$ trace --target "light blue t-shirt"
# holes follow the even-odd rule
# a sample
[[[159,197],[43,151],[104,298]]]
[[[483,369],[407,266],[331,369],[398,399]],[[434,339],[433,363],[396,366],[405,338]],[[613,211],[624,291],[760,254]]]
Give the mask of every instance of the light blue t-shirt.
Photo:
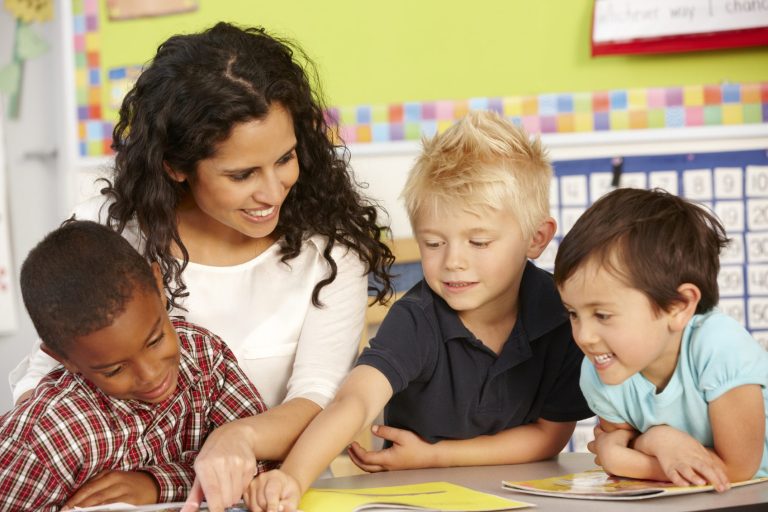
[[[580,381],[581,389],[592,411],[601,418],[614,423],[628,423],[641,433],[656,425],[665,424],[688,433],[706,447],[713,447],[713,435],[708,416],[708,404],[728,391],[741,385],[756,384],[762,386],[764,412],[768,407],[768,354],[737,321],[720,312],[714,311],[704,315],[696,315],[691,319],[683,333],[679,360],[673,376],[663,391],[657,394],[655,386],[638,372],[619,385],[604,385],[588,357],[583,360]],[[768,419],[762,461],[756,477],[768,476]]]

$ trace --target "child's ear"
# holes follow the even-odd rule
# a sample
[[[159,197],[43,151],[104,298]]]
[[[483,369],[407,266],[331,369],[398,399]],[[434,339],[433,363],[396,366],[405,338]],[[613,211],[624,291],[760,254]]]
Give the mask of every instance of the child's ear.
[[[186,175],[183,173],[175,170],[169,165],[167,161],[163,161],[163,167],[167,175],[174,181],[179,183],[183,183],[186,179]]]
[[[73,365],[72,365],[68,359],[57,352],[53,350],[49,347],[43,342],[40,347],[42,351],[61,364],[69,371],[72,373],[79,373],[79,370]]]
[[[527,253],[527,258],[534,259],[538,258],[553,238],[557,228],[556,221],[551,217],[547,217],[536,229],[531,238]]]
[[[680,331],[684,330],[689,321],[695,313],[701,298],[701,291],[697,286],[691,283],[683,283],[677,289],[677,291],[683,299],[673,304],[668,312],[670,319],[670,328],[675,331]]]

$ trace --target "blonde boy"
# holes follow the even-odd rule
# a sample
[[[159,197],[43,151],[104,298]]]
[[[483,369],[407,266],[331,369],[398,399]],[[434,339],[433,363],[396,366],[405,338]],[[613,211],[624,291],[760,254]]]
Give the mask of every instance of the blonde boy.
[[[528,261],[538,257],[553,237],[556,226],[548,211],[551,168],[539,141],[531,142],[524,132],[494,113],[475,111],[442,134],[424,143],[424,149],[408,178],[403,195],[421,253],[425,278],[392,307],[379,330],[332,402],[306,429],[280,470],[260,476],[250,488],[245,498],[268,510],[295,510],[301,495],[323,469],[366,423],[372,422],[385,405],[385,426],[373,426],[374,433],[388,443],[384,450],[368,452],[355,443],[348,451],[355,462],[366,471],[430,467],[521,463],[552,457],[564,448],[578,419],[592,416],[577,385],[582,357],[571,338],[568,321],[551,277]]]

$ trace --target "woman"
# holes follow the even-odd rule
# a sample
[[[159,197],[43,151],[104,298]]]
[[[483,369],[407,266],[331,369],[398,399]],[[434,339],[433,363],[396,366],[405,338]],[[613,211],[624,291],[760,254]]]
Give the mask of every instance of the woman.
[[[360,195],[348,169],[347,151],[340,153],[331,141],[318,89],[312,90],[306,70],[313,67],[300,50],[301,63],[294,59],[295,48],[257,28],[243,29],[221,22],[203,33],[173,36],[159,47],[156,55],[124,99],[114,133],[115,167],[112,179],[97,198],[77,208],[74,216],[108,223],[162,269],[171,312],[210,329],[225,340],[271,410],[244,421],[235,438],[223,431],[209,437],[210,453],[217,454],[216,445],[238,450],[246,443],[258,459],[281,460],[309,421],[329,402],[356,356],[366,303],[367,273],[373,273],[377,284],[376,299],[383,302],[391,292],[389,269],[394,257],[382,240],[375,206]],[[13,371],[14,398],[31,388],[54,365],[39,350]]]

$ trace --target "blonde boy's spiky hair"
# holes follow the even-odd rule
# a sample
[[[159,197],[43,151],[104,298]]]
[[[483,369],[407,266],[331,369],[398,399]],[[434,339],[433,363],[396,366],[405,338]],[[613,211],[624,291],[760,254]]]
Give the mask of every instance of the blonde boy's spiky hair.
[[[515,215],[526,237],[530,237],[549,214],[549,190],[552,173],[551,165],[539,139],[531,140],[526,132],[496,113],[487,111],[473,111],[443,133],[423,141],[423,150],[410,172],[402,194],[409,217],[413,226],[416,216],[426,208],[438,209],[448,207],[457,207],[476,212],[486,208],[500,210],[507,207]]]

